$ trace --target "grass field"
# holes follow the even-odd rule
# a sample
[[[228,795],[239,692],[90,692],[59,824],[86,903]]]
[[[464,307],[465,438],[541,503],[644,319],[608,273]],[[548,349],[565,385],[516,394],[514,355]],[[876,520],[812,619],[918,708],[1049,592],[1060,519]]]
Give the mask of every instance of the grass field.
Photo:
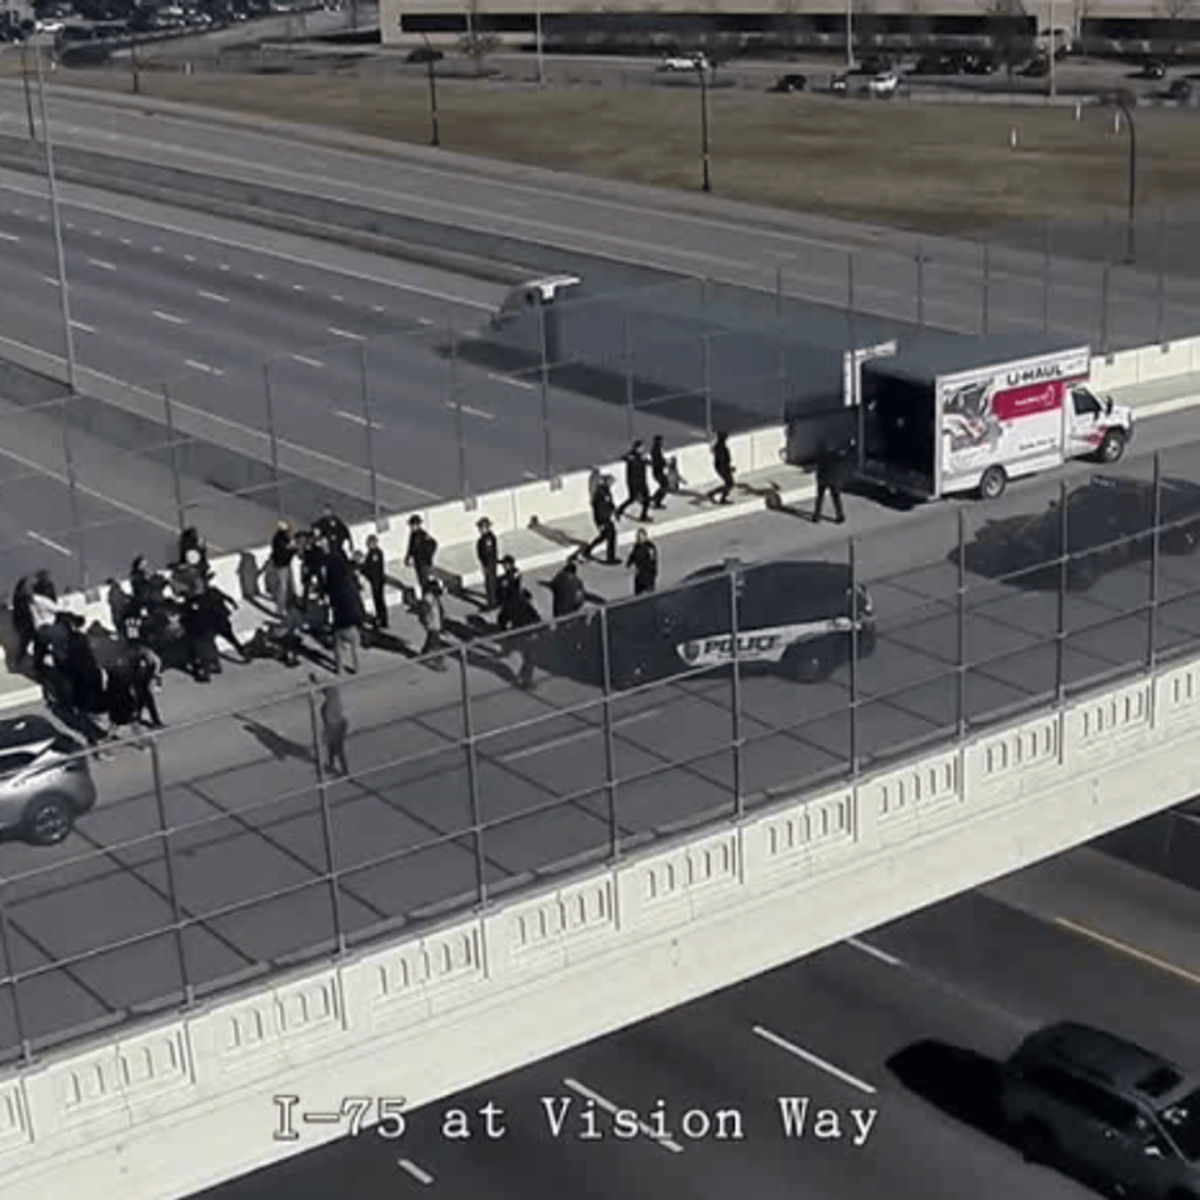
[[[709,93],[714,192],[732,198],[933,232],[976,231],[1025,220],[1097,220],[1122,210],[1127,188],[1127,131],[1115,132],[1112,113],[1087,108],[1078,122],[1074,110],[976,104],[958,106],[767,94],[716,88]],[[442,145],[456,151],[687,190],[700,187],[699,95],[695,87],[623,91],[599,89],[545,90],[481,79],[443,81],[438,90]],[[401,141],[425,142],[429,133],[428,90],[423,82],[328,75],[179,74],[156,71],[143,75],[143,92],[163,98],[343,128]],[[1200,120],[1185,113],[1146,109],[1138,112],[1139,202],[1145,209],[1164,203],[1174,207],[1200,200]],[[60,72],[57,83],[128,92],[129,74],[115,71]],[[1015,128],[1018,148],[1009,146]]]

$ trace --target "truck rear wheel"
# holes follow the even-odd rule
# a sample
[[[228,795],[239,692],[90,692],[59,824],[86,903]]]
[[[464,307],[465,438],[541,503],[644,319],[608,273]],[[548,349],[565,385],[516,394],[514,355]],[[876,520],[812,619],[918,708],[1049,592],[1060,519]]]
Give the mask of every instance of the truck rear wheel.
[[[1105,463],[1115,463],[1121,459],[1126,445],[1126,436],[1121,430],[1110,429],[1105,434],[1098,450],[1098,458]]]
[[[979,496],[985,500],[995,500],[1002,496],[1007,487],[1007,477],[1005,471],[1000,466],[991,466],[985,470],[979,484]]]

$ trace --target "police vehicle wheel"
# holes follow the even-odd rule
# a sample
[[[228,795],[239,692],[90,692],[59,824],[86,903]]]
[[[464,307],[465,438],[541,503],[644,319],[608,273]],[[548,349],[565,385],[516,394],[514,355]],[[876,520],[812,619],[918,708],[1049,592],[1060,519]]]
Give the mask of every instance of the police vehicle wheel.
[[[991,466],[984,472],[979,485],[979,494],[982,499],[990,501],[995,500],[1002,496],[1007,487],[1007,477],[1003,468],[996,466]]]
[[[1024,1122],[1018,1131],[1018,1140],[1024,1158],[1029,1163],[1043,1165],[1052,1164],[1056,1159],[1058,1147],[1052,1132],[1040,1121],[1031,1120]]]
[[[786,674],[791,678],[799,682],[810,683],[822,682],[831,675],[834,667],[829,655],[820,649],[795,645],[786,653],[783,663]]]
[[[1120,460],[1123,455],[1126,443],[1125,435],[1119,430],[1110,430],[1105,434],[1098,451],[1098,456],[1103,463],[1114,463]]]

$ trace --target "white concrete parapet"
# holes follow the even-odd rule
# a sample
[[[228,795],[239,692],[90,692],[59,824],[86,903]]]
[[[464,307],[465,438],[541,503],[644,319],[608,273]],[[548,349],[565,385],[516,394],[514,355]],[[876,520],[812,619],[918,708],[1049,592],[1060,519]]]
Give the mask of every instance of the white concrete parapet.
[[[1104,356],[1098,355],[1093,357],[1091,368],[1092,381],[1098,389],[1104,390],[1146,383],[1158,382],[1200,371],[1200,338],[1189,338],[1141,347]]]
[[[490,909],[213,1002],[190,1014],[133,1028],[106,1044],[80,1046],[0,1078],[0,1170],[6,1200],[36,1200],[85,1192],[95,1200],[174,1200],[341,1134],[334,1126],[289,1143],[275,1140],[275,1094],[292,1093],[313,1109],[337,1109],[345,1096],[404,1097],[411,1109],[864,931],[1180,802],[1200,791],[1200,662],[1199,657],[824,791],[752,812],[742,824],[727,823]]]

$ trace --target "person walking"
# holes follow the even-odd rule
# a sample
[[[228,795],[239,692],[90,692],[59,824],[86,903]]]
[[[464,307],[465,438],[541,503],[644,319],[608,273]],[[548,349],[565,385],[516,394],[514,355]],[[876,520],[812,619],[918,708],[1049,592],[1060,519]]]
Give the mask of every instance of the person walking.
[[[655,591],[658,572],[658,551],[645,528],[639,528],[637,532],[634,544],[627,559],[626,566],[634,570],[634,596]]]
[[[220,588],[210,583],[204,589],[196,599],[203,613],[206,627],[212,630],[213,640],[220,638],[233,647],[243,662],[251,662],[250,658],[232,626],[231,616],[238,606],[237,602]]]
[[[641,440],[635,440],[624,457],[627,497],[618,509],[616,515],[618,519],[622,517],[627,509],[636,503],[641,506],[640,522],[650,521],[649,512],[651,500],[647,479],[647,463]]]
[[[428,590],[429,585],[433,578],[434,562],[438,546],[436,540],[424,527],[420,516],[414,514],[409,520],[410,533],[404,564],[413,568],[417,578],[419,591],[423,593]]]
[[[363,620],[362,598],[353,565],[340,548],[329,553],[326,566],[326,584],[332,630],[336,673],[340,675],[343,670],[344,657],[348,657],[347,668],[351,674],[357,673],[359,666],[360,631]]]
[[[652,440],[650,456],[650,467],[656,488],[651,500],[652,507],[658,510],[665,508],[665,499],[671,491],[668,460],[665,451],[663,435],[657,433]]]
[[[207,545],[196,527],[190,526],[182,530],[179,538],[176,564],[182,564],[188,561],[189,552],[195,551],[198,555],[204,571],[207,572],[208,564]]]
[[[583,609],[586,598],[586,589],[578,574],[576,558],[572,555],[551,581],[552,605],[552,613],[555,618],[569,617]],[[639,530],[639,534],[645,531]]]
[[[367,540],[367,550],[360,568],[360,573],[366,581],[370,590],[374,615],[374,625],[377,630],[386,630],[389,624],[386,597],[386,562],[376,534],[370,534]]]
[[[596,538],[582,550],[583,558],[590,559],[597,547],[603,543],[606,548],[606,564],[615,565],[619,562],[616,554],[617,540],[615,519],[616,510],[608,477],[602,477],[597,484],[592,496],[591,504],[593,519],[597,532]]]
[[[716,503],[728,504],[735,485],[732,457],[728,444],[728,434],[723,431],[717,433],[712,450],[712,455],[714,471],[722,483],[710,492],[708,498]]]
[[[346,750],[346,740],[348,732],[348,722],[344,709],[340,688],[332,684],[322,685],[315,673],[309,675],[310,683],[321,689],[321,702],[319,710],[326,753],[326,769],[332,774],[347,776],[349,772]]]
[[[817,491],[813,522],[821,523],[825,497],[829,496],[833,509],[836,523],[844,523],[845,519],[842,497],[842,486],[844,478],[846,461],[844,453],[832,448],[826,443],[822,443],[818,451],[816,463]]]
[[[24,661],[34,644],[36,636],[30,581],[27,576],[20,578],[14,588],[11,600],[11,612],[13,625],[17,640],[16,649],[16,661],[18,665]]]
[[[490,521],[487,517],[481,517],[477,523],[479,534],[476,544],[476,556],[482,571],[486,602],[485,611],[495,610],[499,607],[498,576],[499,551],[498,542]]]
[[[279,521],[272,538],[270,551],[267,562],[263,568],[264,588],[275,605],[282,622],[289,628],[293,626],[298,597],[294,569],[296,550],[290,525],[285,521]]]
[[[146,645],[138,644],[133,647],[130,656],[130,672],[135,709],[134,720],[139,723],[148,723],[150,727],[160,729],[164,727],[156,701],[155,690],[163,687],[162,662],[158,655]],[[142,722],[147,715],[150,721]]]
[[[433,655],[444,648],[442,633],[444,626],[444,610],[442,600],[442,588],[439,580],[432,579],[429,586],[417,601],[417,614],[426,635],[421,652],[422,656]],[[440,670],[446,669],[445,660],[439,657],[431,665]]]
[[[535,650],[540,634],[541,617],[528,589],[520,587],[515,602],[513,628],[522,631],[520,636],[516,640],[521,659],[517,682],[520,687],[527,690],[533,687],[535,664]]]
[[[502,632],[514,628],[520,605],[520,597],[523,590],[523,579],[512,555],[505,555],[501,561],[502,571],[497,581],[497,629]]]
[[[200,596],[193,596],[185,602],[182,617],[188,668],[196,682],[208,684],[213,673],[220,673],[221,667],[215,643],[217,634],[212,605],[202,601]]]
[[[339,548],[348,555],[352,549],[352,539],[350,529],[341,517],[336,513],[332,504],[323,503],[320,515],[313,525],[312,530],[317,537],[325,541],[330,548]]]

